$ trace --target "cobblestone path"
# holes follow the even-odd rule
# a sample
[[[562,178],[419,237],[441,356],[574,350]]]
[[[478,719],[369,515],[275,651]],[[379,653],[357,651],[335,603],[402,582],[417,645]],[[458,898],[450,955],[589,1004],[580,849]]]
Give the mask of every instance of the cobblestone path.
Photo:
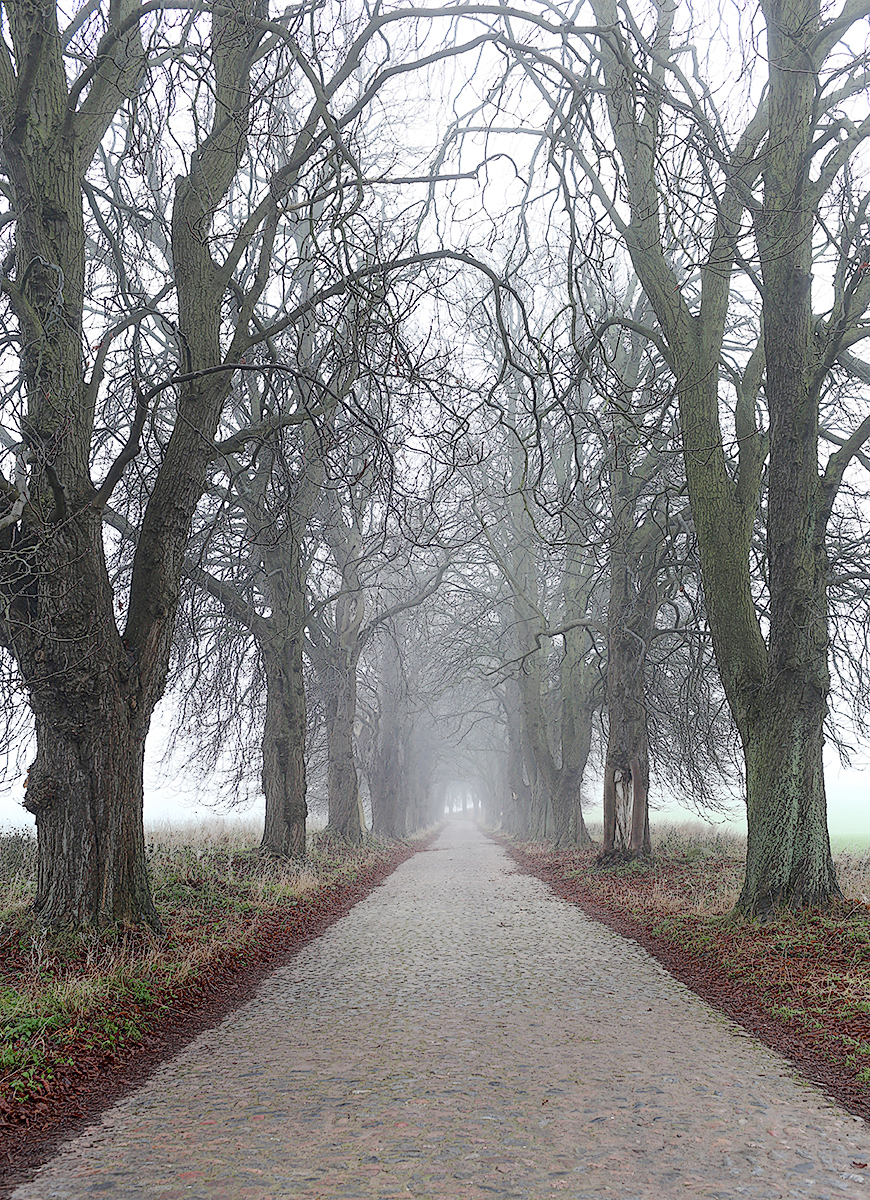
[[[512,861],[475,828],[456,822],[433,845],[407,862],[354,910],[267,980],[254,1000],[197,1040],[69,1145],[13,1196],[17,1200],[129,1197],[168,1200],[368,1200],[405,1197],[427,1200],[566,1197],[671,1200],[675,1197],[870,1197],[870,1129],[792,1075],[787,1064],[688,992],[639,948],[586,918],[534,878],[512,873]]]

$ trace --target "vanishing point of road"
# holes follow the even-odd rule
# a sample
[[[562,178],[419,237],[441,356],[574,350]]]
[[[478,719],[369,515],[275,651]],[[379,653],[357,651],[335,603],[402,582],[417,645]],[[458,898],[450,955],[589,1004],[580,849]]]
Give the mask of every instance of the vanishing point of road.
[[[473,826],[458,821],[259,988],[256,997],[165,1064],[14,1192],[14,1200],[79,1200],[106,1197],[164,1200],[479,1200],[737,1198],[870,1198],[870,1129],[795,1075],[789,1065],[686,990],[640,948],[590,920],[536,879],[515,872],[508,855]]]

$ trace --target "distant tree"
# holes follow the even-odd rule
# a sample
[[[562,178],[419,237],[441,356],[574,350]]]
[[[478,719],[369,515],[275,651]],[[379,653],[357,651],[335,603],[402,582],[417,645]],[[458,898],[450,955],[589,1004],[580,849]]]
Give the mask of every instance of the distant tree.
[[[370,473],[383,472],[387,491],[391,470],[384,432],[390,421],[389,410],[370,405],[373,377],[386,395],[401,341],[382,288],[359,290],[349,287],[348,293],[303,320],[276,343],[282,360],[296,363],[295,396],[280,400],[292,385],[246,388],[233,413],[244,428],[253,416],[262,422],[272,406],[295,408],[301,415],[297,426],[268,432],[259,443],[236,446],[232,432],[223,440],[224,454],[213,464],[206,505],[193,532],[184,571],[196,594],[186,607],[185,638],[179,649],[187,664],[175,680],[183,695],[177,718],[181,730],[193,729],[202,767],[212,769],[221,756],[258,734],[262,745],[262,786],[266,801],[262,852],[303,858],[306,846],[306,690],[303,657],[312,620],[322,626],[322,606],[310,607],[309,573],[321,549],[323,505],[331,506],[361,449]],[[248,669],[235,677],[244,689],[252,672],[265,684],[265,712],[256,706],[239,722],[241,698],[227,682],[224,658],[248,655]],[[328,746],[331,817],[338,819],[334,745],[334,693],[327,689],[320,698]],[[306,275],[306,294],[316,289],[318,260],[303,232],[297,273]],[[358,841],[360,832],[354,788],[353,803],[340,822],[342,835]],[[202,641],[217,612],[218,640]],[[339,537],[336,520],[327,521],[329,545]],[[355,603],[348,590],[338,600],[339,606]],[[229,641],[246,643],[247,650],[229,649]],[[202,739],[203,726],[213,729],[214,737]],[[195,709],[201,718],[192,724],[188,715]],[[346,635],[353,622],[345,608]],[[354,571],[350,554],[344,566]]]
[[[733,783],[732,756],[736,733],[724,714],[721,687],[709,652],[690,508],[686,499],[672,381],[653,344],[622,325],[620,313],[637,323],[644,319],[643,303],[616,308],[617,315],[599,323],[592,343],[597,349],[584,363],[588,382],[599,401],[587,408],[590,436],[597,432],[603,443],[607,485],[605,537],[607,541],[607,740],[604,761],[604,817],[603,854],[649,854],[649,798],[651,755],[655,754],[660,779],[699,810],[717,808],[722,785]]]
[[[365,454],[364,444],[355,438],[342,483],[335,480],[322,493],[320,530],[326,554],[318,580],[313,579],[307,627],[306,652],[317,674],[326,730],[328,756],[329,828],[333,833],[352,842],[359,841],[364,830],[355,747],[355,727],[357,723],[357,675],[361,653],[382,628],[422,604],[439,588],[448,559],[444,550],[426,554],[425,567],[415,549],[413,529],[400,527],[395,505],[403,505],[397,479],[380,475]],[[429,507],[425,493],[414,498],[415,506]]]

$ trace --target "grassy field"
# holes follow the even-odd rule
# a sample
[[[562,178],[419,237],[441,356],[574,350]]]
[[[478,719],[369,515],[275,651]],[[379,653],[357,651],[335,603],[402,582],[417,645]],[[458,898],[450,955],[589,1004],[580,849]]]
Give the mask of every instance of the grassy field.
[[[148,863],[155,899],[165,927],[164,937],[145,932],[48,933],[35,924],[28,908],[35,889],[36,843],[29,829],[0,832],[0,1126],[76,1087],[76,1072],[108,1068],[145,1041],[156,1026],[171,1017],[174,1007],[195,1005],[197,996],[206,996],[218,978],[240,972],[269,956],[271,945],[285,944],[295,929],[320,916],[357,881],[365,882],[412,852],[410,848],[369,841],[357,848],[338,845],[315,833],[305,865],[258,856],[260,830],[255,821],[216,821],[157,825],[147,830]]]
[[[832,852],[835,856],[843,851],[847,851],[854,855],[859,853],[870,852],[870,836],[864,835],[852,835],[832,834],[830,839]]]

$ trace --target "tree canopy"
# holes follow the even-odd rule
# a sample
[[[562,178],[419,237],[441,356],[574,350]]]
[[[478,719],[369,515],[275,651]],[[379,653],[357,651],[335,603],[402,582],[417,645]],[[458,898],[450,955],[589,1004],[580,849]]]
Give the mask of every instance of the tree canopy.
[[[716,804],[737,756],[745,787],[750,848],[739,911],[766,919],[783,906],[827,903],[838,895],[827,830],[822,748],[837,710],[863,732],[867,614],[865,516],[870,265],[866,1],[766,0],[752,13],[654,0],[393,5],[307,0],[271,14],[266,2],[90,0],[70,16],[46,0],[6,0],[0,17],[2,328],[7,351],[0,436],[0,638],[6,654],[9,737],[24,694],[36,744],[24,799],[39,831],[38,914],[47,924],[160,923],[149,894],[142,827],[144,747],[155,706],[169,687],[224,714],[245,705],[244,719],[213,722],[208,757],[257,729],[268,852],[304,856],[312,713],[326,734],[330,826],[354,840],[368,822],[390,837],[433,817],[460,760],[486,796],[490,818],[564,842],[589,836],[588,762],[601,767],[605,850],[645,854],[652,781]]]

